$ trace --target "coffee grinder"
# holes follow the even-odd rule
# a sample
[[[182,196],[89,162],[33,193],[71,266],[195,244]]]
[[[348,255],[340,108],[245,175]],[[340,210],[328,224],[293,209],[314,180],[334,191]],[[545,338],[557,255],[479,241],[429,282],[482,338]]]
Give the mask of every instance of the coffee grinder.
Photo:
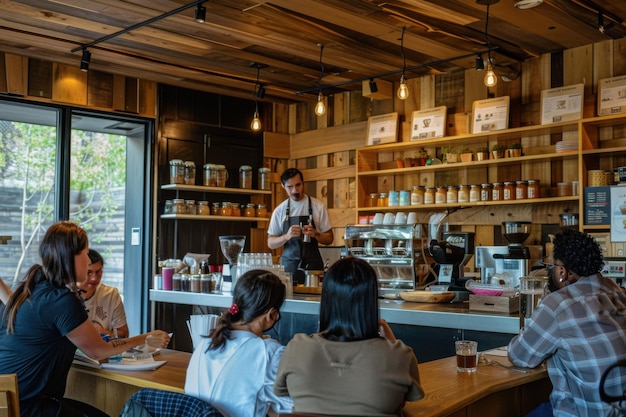
[[[515,286],[519,285],[519,278],[527,275],[530,270],[531,264],[531,252],[529,248],[523,245],[524,241],[530,236],[531,222],[517,221],[508,221],[502,223],[503,235],[509,243],[507,253],[497,253],[493,254],[496,264],[495,268],[497,273],[505,280],[508,278],[511,282],[499,282],[500,285],[510,285]]]
[[[474,233],[470,232],[442,232],[442,240],[431,240],[429,246],[430,253],[436,263],[433,268],[438,278],[437,280],[438,284],[450,284],[449,291],[466,291],[465,284],[467,280],[464,276],[464,267],[474,254]]]

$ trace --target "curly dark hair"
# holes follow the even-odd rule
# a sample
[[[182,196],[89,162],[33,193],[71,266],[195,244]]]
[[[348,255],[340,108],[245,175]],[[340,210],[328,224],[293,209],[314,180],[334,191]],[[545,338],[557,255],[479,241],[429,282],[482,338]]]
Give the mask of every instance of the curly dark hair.
[[[602,250],[599,244],[593,237],[579,231],[573,230],[566,230],[555,236],[553,256],[555,260],[561,261],[566,269],[582,277],[593,275],[600,272],[604,266],[602,254]]]

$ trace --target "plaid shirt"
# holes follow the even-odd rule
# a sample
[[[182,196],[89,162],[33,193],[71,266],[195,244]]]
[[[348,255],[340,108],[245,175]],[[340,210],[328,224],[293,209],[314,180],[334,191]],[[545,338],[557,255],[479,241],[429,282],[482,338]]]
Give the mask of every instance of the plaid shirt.
[[[120,414],[120,417],[223,417],[211,404],[199,399],[185,394],[156,389],[144,388],[132,395],[127,402]]]
[[[531,322],[522,333],[511,340],[508,347],[509,359],[518,366],[535,367],[547,360],[548,371],[553,387],[550,397],[555,417],[591,417],[608,415],[611,406],[602,402],[599,393],[599,381],[604,370],[617,361],[626,358],[626,294],[613,281],[598,274],[580,279],[574,283],[548,295],[542,300],[532,316]],[[607,381],[607,390],[611,383],[614,391],[620,391],[621,383],[620,378],[616,378],[612,381]]]

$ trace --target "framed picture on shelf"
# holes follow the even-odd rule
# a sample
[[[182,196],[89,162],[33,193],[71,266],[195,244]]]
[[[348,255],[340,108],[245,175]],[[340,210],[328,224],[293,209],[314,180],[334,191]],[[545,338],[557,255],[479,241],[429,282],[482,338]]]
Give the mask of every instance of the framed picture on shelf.
[[[598,80],[598,108],[597,112],[599,116],[622,113],[626,112],[626,75],[616,77]]]
[[[398,112],[394,112],[392,113],[374,116],[370,116],[368,119],[367,134],[367,146],[387,143],[396,142],[398,134]]]
[[[546,90],[542,90],[541,95],[541,125],[580,120],[583,115],[583,105],[584,83],[554,88]]]
[[[507,129],[508,127],[510,100],[509,96],[500,97],[474,101],[472,107],[472,133],[484,133],[497,130]]]
[[[445,134],[447,107],[445,106],[440,106],[438,107],[416,111],[412,112],[411,131],[411,136],[410,140],[413,141],[436,138],[440,138],[446,135]]]

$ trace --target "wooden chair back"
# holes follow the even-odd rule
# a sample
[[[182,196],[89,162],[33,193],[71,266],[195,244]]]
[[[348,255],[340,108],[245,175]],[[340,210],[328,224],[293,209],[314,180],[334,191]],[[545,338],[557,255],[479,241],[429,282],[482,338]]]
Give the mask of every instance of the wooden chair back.
[[[2,374],[0,377],[0,417],[20,417],[18,388],[17,374]]]

